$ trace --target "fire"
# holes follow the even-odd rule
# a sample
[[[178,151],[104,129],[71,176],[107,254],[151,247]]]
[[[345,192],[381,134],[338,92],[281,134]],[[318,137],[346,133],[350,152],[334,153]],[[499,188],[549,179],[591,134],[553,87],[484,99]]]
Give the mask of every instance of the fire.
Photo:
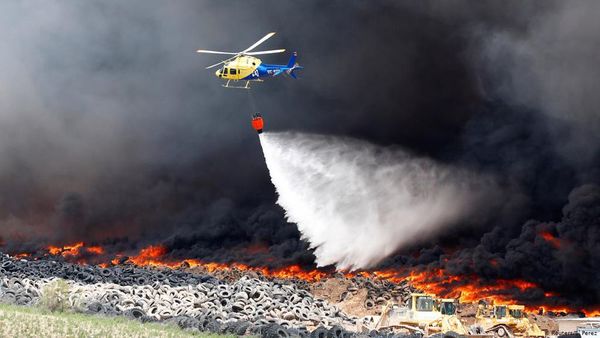
[[[542,288],[538,285],[528,281],[516,279],[510,280],[496,279],[493,283],[485,282],[480,279],[476,276],[454,276],[446,274],[442,268],[429,271],[412,271],[407,277],[412,285],[418,289],[443,297],[454,298],[458,298],[461,303],[472,303],[484,299],[499,304],[518,304],[518,299],[512,298],[527,291],[532,291]],[[600,307],[586,310],[570,308],[565,306],[525,305],[526,311],[534,313],[538,312],[540,309],[544,312],[563,313],[573,313],[582,312],[588,317],[600,316]],[[544,292],[545,298],[558,297],[559,295],[553,292]]]
[[[558,249],[561,247],[561,243],[560,239],[559,239],[549,232],[547,231],[542,231],[541,233],[540,231],[540,236],[547,242],[551,244],[554,248]]]
[[[104,249],[102,247],[98,246],[90,246],[92,247],[87,247],[87,251],[94,254],[99,255],[105,254],[104,253]]]
[[[395,283],[400,283],[406,281],[414,288],[443,297],[452,298],[458,298],[460,302],[475,302],[484,299],[503,304],[515,304],[518,300],[518,295],[530,291],[541,290],[540,286],[529,281],[516,279],[512,280],[503,280],[485,281],[474,275],[468,276],[458,276],[450,274],[442,268],[423,270],[418,270],[403,268],[381,270],[346,272],[342,274],[347,278],[360,277],[383,279]],[[137,254],[128,257],[121,253],[107,257],[105,248],[101,246],[88,246],[83,242],[78,242],[70,245],[47,247],[47,255],[59,255],[70,261],[80,264],[88,264],[87,259],[94,258],[100,267],[104,267],[129,262],[139,266],[146,266],[166,268],[175,268],[182,267],[203,269],[208,272],[247,271],[252,271],[271,278],[290,279],[300,279],[312,282],[317,281],[331,276],[333,272],[320,269],[305,269],[298,265],[292,265],[279,268],[272,268],[251,266],[239,263],[228,263],[206,262],[196,259],[174,259],[169,256],[169,249],[162,245],[151,245],[141,249]],[[600,307],[589,310],[580,310],[557,306],[535,305],[527,305],[526,309],[532,312],[545,311],[543,312],[566,313],[584,312],[586,316],[600,316]],[[560,241],[549,233],[540,233],[543,238],[555,246],[560,246]],[[558,294],[542,290],[546,298],[559,298]],[[263,247],[249,247],[248,252],[255,251],[265,252]],[[28,252],[14,256],[20,258],[33,257]],[[489,263],[493,266],[498,263],[493,261]]]
[[[462,278],[458,276],[446,275],[443,269],[438,269],[431,271],[411,272],[408,278],[413,286],[426,292],[450,298],[457,298],[462,302],[474,302],[484,298],[499,303],[514,304],[515,300],[510,297],[516,292],[523,292],[531,289],[538,288],[538,285],[524,280],[495,280],[493,284],[487,284],[478,279],[477,276],[470,276]]]
[[[100,255],[104,254],[104,249],[99,246],[86,246],[84,242],[79,242],[69,245],[65,245],[61,247],[55,246],[48,246],[47,250],[50,255],[60,255],[66,258],[71,257],[77,258],[84,252],[95,255]]]
[[[79,250],[84,246],[84,242],[80,242],[73,245],[64,246],[62,251],[61,254],[63,257],[70,256],[77,256],[81,255]]]
[[[158,245],[156,246],[150,246],[145,248],[140,251],[138,255],[128,258],[131,262],[137,265],[144,266],[159,266],[165,264],[159,259],[167,253],[167,248],[163,246]]]
[[[599,317],[600,315],[600,307],[598,307],[591,309],[586,310],[584,309],[577,311],[574,310],[563,306],[540,306],[539,309],[540,309],[545,313],[549,312],[558,313],[565,313],[565,314],[577,312],[581,312],[587,317]]]
[[[322,271],[316,270],[312,270],[308,271],[304,270],[298,265],[293,265],[286,267],[282,268],[272,271],[263,271],[264,275],[280,278],[299,278],[304,280],[313,281],[317,281],[328,276],[328,273]]]
[[[586,317],[600,317],[600,306],[599,308],[592,310],[586,311],[588,310],[583,310],[583,314],[584,313]]]
[[[406,273],[400,270],[394,270],[389,269],[385,270],[367,271],[347,272],[343,274],[347,278],[359,277],[384,279],[389,281],[393,283],[399,283],[403,282],[406,278]]]
[[[287,266],[282,268],[274,269],[269,269],[265,267],[254,267],[239,263],[230,263],[230,264],[210,262],[204,262],[195,259],[175,260],[169,260],[164,257],[167,252],[167,247],[160,246],[150,246],[142,249],[138,255],[129,258],[129,261],[140,266],[149,266],[175,268],[183,265],[187,265],[191,268],[200,267],[205,269],[209,272],[234,270],[245,271],[251,271],[258,272],[268,277],[280,278],[284,279],[297,278],[312,281],[320,280],[329,274],[318,270],[313,270],[307,271],[296,265]],[[118,263],[118,257],[112,261],[113,265]]]

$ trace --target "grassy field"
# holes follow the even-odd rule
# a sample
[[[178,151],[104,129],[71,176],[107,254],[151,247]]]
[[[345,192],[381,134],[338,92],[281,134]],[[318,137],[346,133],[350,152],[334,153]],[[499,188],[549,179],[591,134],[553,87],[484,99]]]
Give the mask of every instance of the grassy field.
[[[175,326],[156,323],[142,323],[125,318],[62,312],[50,312],[40,308],[0,304],[0,337],[124,337],[217,337],[221,338],[227,336],[213,335],[184,331]]]

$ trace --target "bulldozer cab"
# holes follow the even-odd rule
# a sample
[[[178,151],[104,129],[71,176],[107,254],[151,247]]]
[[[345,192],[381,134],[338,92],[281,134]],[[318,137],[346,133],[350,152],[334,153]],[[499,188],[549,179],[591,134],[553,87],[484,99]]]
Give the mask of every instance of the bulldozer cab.
[[[417,333],[422,336],[428,336],[437,333],[451,332],[461,335],[468,334],[467,330],[456,315],[457,301],[453,299],[437,299],[435,295],[423,293],[412,293],[406,303],[404,307],[397,306],[389,302],[382,310],[382,314],[374,328],[379,329],[384,327],[393,329],[402,332]]]
[[[455,315],[456,313],[456,301],[453,299],[441,299],[438,304],[439,312],[443,315]]]
[[[545,337],[545,332],[541,330],[537,324],[528,320],[524,312],[525,308],[524,305],[497,305],[491,306],[480,303],[476,317],[478,325],[482,327],[485,333],[494,333],[495,336],[506,338],[519,337],[538,337],[540,338]]]
[[[434,310],[435,301],[432,295],[416,293],[412,293],[410,298],[408,302],[408,306],[409,310],[413,311],[422,312],[433,312]]]
[[[524,306],[522,305],[510,305],[512,306],[508,306],[508,312],[511,318],[519,319],[523,318],[524,314],[523,316]]]
[[[494,317],[497,319],[501,319],[506,317],[507,313],[507,307],[504,305],[498,305],[494,307]]]

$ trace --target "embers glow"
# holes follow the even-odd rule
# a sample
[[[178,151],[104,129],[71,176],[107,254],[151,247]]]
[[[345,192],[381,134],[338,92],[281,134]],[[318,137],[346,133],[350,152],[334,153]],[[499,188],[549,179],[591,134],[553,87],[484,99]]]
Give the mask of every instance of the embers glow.
[[[128,258],[130,259],[128,260],[137,265],[144,266],[156,266],[163,265],[161,259],[167,252],[167,248],[163,246],[157,245],[155,246],[150,246],[140,250],[139,254],[133,257]]]
[[[514,295],[527,291],[529,289],[538,288],[538,285],[524,280],[495,280],[493,284],[484,283],[476,276],[467,276],[463,277],[446,275],[443,269],[438,269],[431,271],[411,272],[408,278],[413,286],[424,291],[445,297],[457,298],[462,302],[473,302],[482,299],[488,299],[496,302],[510,304],[516,303]]]
[[[547,242],[551,244],[554,248],[558,249],[561,247],[561,243],[560,239],[559,239],[549,232],[547,231],[542,231],[541,233],[540,231],[540,236]]]
[[[484,281],[476,276],[457,276],[448,274],[444,269],[417,270],[406,268],[369,271],[357,271],[343,273],[346,278],[361,277],[373,279],[383,279],[395,283],[407,281],[416,289],[443,297],[457,298],[462,302],[475,302],[484,299],[504,304],[514,304],[527,297],[519,297],[530,291],[542,292],[547,299],[546,303],[525,305],[527,310],[533,312],[575,313],[580,312],[588,316],[600,316],[600,308],[594,308],[586,310],[575,309],[564,306],[548,306],[561,297],[557,293],[542,290],[537,284],[523,280],[504,280]],[[224,263],[206,262],[196,259],[174,259],[170,257],[168,248],[161,245],[151,245],[142,249],[135,255],[128,257],[124,254],[108,255],[102,246],[87,246],[82,242],[72,244],[60,247],[54,246],[49,246],[46,252],[32,254],[26,253],[14,255],[18,258],[31,258],[42,257],[46,255],[59,255],[69,261],[81,264],[88,264],[90,260],[100,262],[99,266],[106,267],[129,262],[139,266],[148,266],[168,268],[188,267],[202,269],[212,273],[219,272],[252,271],[270,278],[293,279],[300,279],[312,282],[331,277],[333,272],[321,269],[306,270],[297,265],[292,265],[273,269],[251,266],[239,263]]]
[[[137,256],[128,258],[134,264],[142,266],[153,266],[174,268],[179,266],[186,265],[192,268],[198,267],[206,269],[209,272],[234,270],[245,271],[252,271],[257,272],[269,277],[280,278],[296,278],[311,281],[318,280],[328,275],[327,273],[317,270],[306,271],[297,265],[293,265],[275,269],[271,269],[264,267],[254,267],[238,263],[233,263],[227,264],[223,263],[205,262],[195,259],[175,260],[171,260],[164,257],[168,250],[163,246],[150,246],[141,250]]]
[[[557,314],[562,313],[566,314],[571,313],[581,312],[582,313],[587,317],[600,317],[600,307],[598,307],[590,309],[574,310],[570,308],[562,306],[549,306],[543,305],[545,306],[540,306],[539,309],[540,309],[545,313],[551,312]]]
[[[224,263],[206,262],[196,259],[190,259],[178,260],[167,257],[168,249],[160,245],[152,245],[140,250],[138,254],[127,259],[127,261],[139,266],[147,266],[171,268],[175,268],[183,266],[191,268],[202,268],[209,272],[226,271],[231,271],[235,270],[242,271],[254,271],[268,277],[287,279],[295,278],[310,281],[314,281],[319,280],[329,275],[328,273],[318,270],[305,270],[297,265],[293,265],[275,269],[271,269],[264,267],[255,267],[239,263]],[[125,257],[122,255],[118,255],[110,261],[113,265],[117,265]],[[100,266],[108,266],[108,264],[104,263]]]
[[[104,254],[104,249],[99,246],[86,246],[84,242],[78,242],[71,245],[65,245],[61,247],[55,246],[48,246],[47,250],[50,255],[60,255],[66,258],[70,257],[77,258],[84,253],[95,255],[100,255]]]

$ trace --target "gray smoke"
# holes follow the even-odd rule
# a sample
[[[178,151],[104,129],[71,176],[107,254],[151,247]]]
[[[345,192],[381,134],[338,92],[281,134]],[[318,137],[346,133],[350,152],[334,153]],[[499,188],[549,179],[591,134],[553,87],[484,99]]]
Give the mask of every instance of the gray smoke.
[[[599,156],[600,137],[597,131],[600,127],[600,115],[597,110],[600,105],[600,88],[597,80],[600,76],[598,61],[600,54],[600,40],[597,33],[600,29],[600,23],[595,16],[600,10],[600,3],[596,1],[571,1],[555,3],[553,10],[544,13],[532,21],[526,34],[506,29],[493,31],[485,30],[481,33],[482,46],[479,55],[485,73],[490,79],[489,93],[496,95],[513,104],[529,107],[551,118],[545,127],[552,131],[559,144],[558,151],[563,157],[575,166],[585,166]],[[564,124],[574,128],[575,132],[564,133]]]
[[[494,185],[492,180],[426,158],[416,157],[401,149],[378,147],[369,143],[347,138],[285,132],[261,134],[261,143],[272,181],[279,195],[278,203],[285,209],[288,220],[297,224],[302,235],[315,250],[317,265],[324,266],[334,264],[340,269],[369,268],[402,247],[429,239],[443,228],[451,225],[480,208]]]

